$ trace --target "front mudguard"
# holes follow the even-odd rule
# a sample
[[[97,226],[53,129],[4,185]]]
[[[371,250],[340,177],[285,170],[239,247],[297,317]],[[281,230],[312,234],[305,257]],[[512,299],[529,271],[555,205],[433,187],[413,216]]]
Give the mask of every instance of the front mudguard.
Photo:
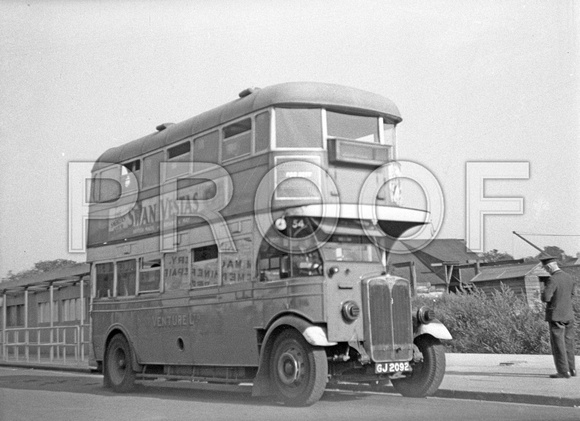
[[[416,337],[426,334],[428,334],[440,340],[451,340],[452,336],[447,328],[437,319],[434,319],[428,323],[422,324],[424,323],[419,324],[415,330],[414,335]]]
[[[253,383],[252,396],[266,396],[271,394],[268,364],[268,360],[275,337],[275,333],[280,331],[280,329],[294,329],[300,332],[308,343],[314,346],[320,347],[324,347],[336,345],[336,342],[328,341],[326,329],[316,325],[295,315],[286,315],[275,321],[268,329],[265,335],[260,349],[259,364],[258,371]]]

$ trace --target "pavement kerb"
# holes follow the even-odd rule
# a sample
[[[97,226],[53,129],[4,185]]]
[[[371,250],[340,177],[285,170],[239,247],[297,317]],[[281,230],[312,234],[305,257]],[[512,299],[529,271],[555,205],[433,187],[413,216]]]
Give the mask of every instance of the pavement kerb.
[[[74,372],[84,373],[89,374],[93,372],[88,366],[81,366],[67,365],[53,364],[22,362],[12,362],[0,361],[0,367],[17,368],[33,369],[53,371]]]
[[[580,399],[559,397],[509,393],[501,392],[481,392],[467,391],[448,389],[440,389],[432,396],[438,398],[460,399],[488,401],[507,403],[529,404],[553,406],[574,407],[580,407]],[[361,384],[340,384],[335,387],[340,390],[349,390],[355,392],[363,392],[382,393],[400,395],[391,385],[378,387],[376,386],[362,385]]]
[[[456,399],[466,399],[498,402],[541,405],[553,406],[576,407],[580,407],[580,399],[559,397],[534,395],[526,394],[519,394],[496,392],[477,392],[440,389],[433,395],[436,397]]]

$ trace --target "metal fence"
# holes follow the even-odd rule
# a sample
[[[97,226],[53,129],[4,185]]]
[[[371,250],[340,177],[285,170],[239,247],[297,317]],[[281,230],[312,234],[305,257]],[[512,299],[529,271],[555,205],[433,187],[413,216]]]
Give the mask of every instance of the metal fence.
[[[1,356],[3,361],[47,363],[58,363],[62,364],[86,362],[89,340],[89,324],[84,325],[18,328],[8,328],[0,332]]]

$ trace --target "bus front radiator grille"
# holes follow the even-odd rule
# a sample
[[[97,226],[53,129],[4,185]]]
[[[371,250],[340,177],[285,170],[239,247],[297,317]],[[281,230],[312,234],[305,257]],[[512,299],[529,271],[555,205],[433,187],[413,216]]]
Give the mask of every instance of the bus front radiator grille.
[[[391,361],[404,361],[412,359],[412,344],[413,340],[409,282],[403,279],[388,279],[377,278],[363,281],[363,296],[365,323],[365,347],[374,362]]]

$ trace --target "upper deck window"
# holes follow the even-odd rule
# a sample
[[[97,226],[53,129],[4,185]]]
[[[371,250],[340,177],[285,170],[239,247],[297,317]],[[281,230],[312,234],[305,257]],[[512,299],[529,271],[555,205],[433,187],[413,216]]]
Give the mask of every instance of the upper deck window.
[[[218,146],[219,138],[219,131],[213,131],[195,139],[193,143],[193,153],[196,162],[204,162],[217,163],[218,159],[219,145]]]
[[[383,131],[385,142],[388,145],[394,146],[396,141],[395,134],[395,125],[391,123],[386,123],[386,121],[383,125]]]
[[[167,164],[165,177],[167,179],[181,175],[188,172],[183,165],[178,165],[177,162],[187,162],[191,161],[191,145],[189,141],[170,148],[169,148],[167,152],[167,157],[170,164]]]
[[[256,115],[255,120],[256,125],[255,134],[255,152],[259,152],[268,149],[270,145],[270,112],[264,112]]]
[[[223,145],[222,160],[224,161],[251,153],[252,123],[251,117],[238,121],[223,128],[223,132],[224,140]]]
[[[160,164],[164,157],[164,152],[159,152],[152,155],[145,157],[143,161],[144,172],[143,175],[143,187],[145,188],[154,186],[160,184]]]
[[[138,189],[138,186],[140,174],[140,160],[134,160],[136,161],[129,162],[122,165],[121,170],[121,182],[123,191],[129,191],[133,190]],[[129,175],[133,174],[134,178]]]
[[[322,122],[321,109],[294,109],[276,108],[276,146],[279,148],[322,148]]]
[[[379,126],[377,117],[359,116],[327,111],[327,123],[328,137],[344,138],[364,142],[375,143],[379,143]]]
[[[119,166],[113,166],[103,171],[95,181],[95,193],[98,189],[98,200],[96,194],[95,197],[96,201],[102,203],[117,200],[121,194],[121,186],[119,183]]]

